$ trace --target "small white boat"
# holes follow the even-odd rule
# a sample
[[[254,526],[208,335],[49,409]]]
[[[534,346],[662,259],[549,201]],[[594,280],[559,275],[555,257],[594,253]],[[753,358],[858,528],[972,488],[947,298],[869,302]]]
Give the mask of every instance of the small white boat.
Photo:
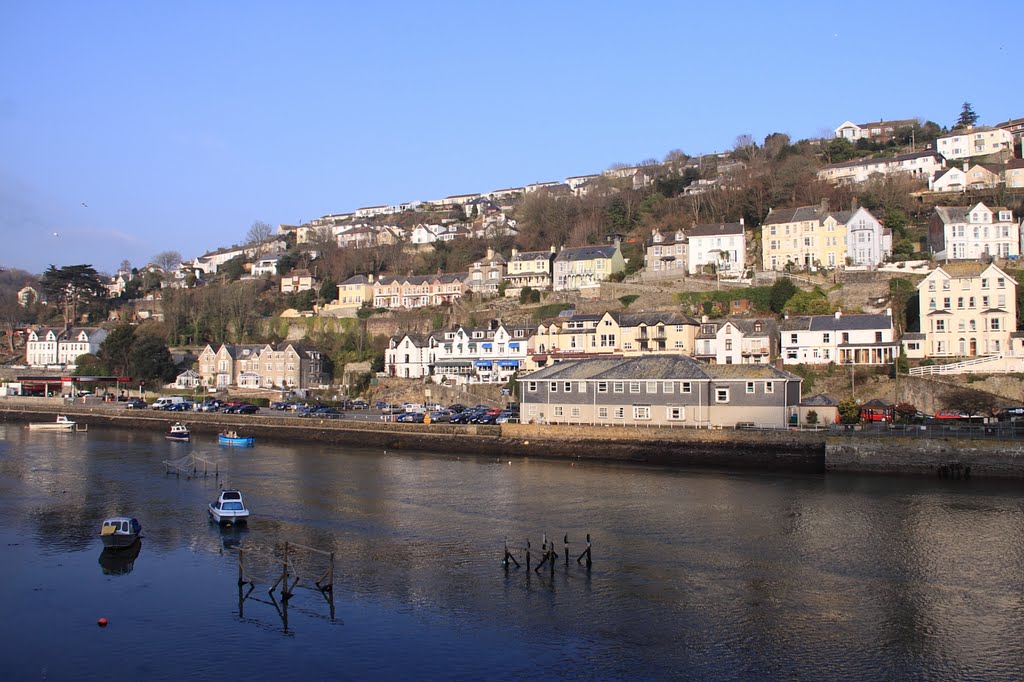
[[[179,422],[174,423],[165,435],[166,439],[174,441],[190,441],[190,429],[185,425]]]
[[[75,428],[76,422],[68,419],[65,415],[57,415],[55,422],[29,423],[29,430],[52,430],[69,431]]]
[[[237,490],[222,490],[217,500],[210,503],[208,510],[211,518],[219,524],[246,523],[249,513],[244,504],[241,492]]]
[[[107,518],[103,522],[100,535],[105,548],[110,549],[117,549],[131,547],[139,537],[141,532],[141,526],[137,519],[119,516]]]

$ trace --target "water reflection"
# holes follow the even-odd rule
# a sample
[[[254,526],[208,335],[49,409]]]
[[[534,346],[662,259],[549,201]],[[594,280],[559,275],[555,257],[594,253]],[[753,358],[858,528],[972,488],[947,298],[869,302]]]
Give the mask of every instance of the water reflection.
[[[133,544],[123,548],[116,548],[104,549],[101,553],[99,559],[99,563],[102,568],[103,575],[125,575],[132,572],[135,562],[139,555],[142,547],[142,538],[136,540]]]
[[[1024,601],[1018,586],[1024,571],[1024,496],[1016,485],[873,478],[736,474],[540,461],[442,457],[313,445],[258,444],[254,449],[211,452],[217,475],[197,478],[164,474],[163,464],[178,447],[156,434],[95,429],[63,441],[8,428],[0,452],[0,532],[27,547],[11,546],[3,583],[59,592],[66,603],[125,598],[125,608],[163,614],[176,639],[145,638],[157,625],[138,615],[139,637],[151,659],[208,644],[202,633],[215,632],[227,642],[252,642],[245,659],[230,661],[239,674],[263,677],[297,672],[278,667],[281,627],[309,656],[302,671],[318,677],[478,677],[522,673],[555,663],[565,676],[731,678],[1014,678],[1024,666]],[[324,628],[333,611],[301,581],[290,604],[267,599],[267,589],[281,574],[284,541],[335,554],[338,628]],[[119,514],[135,515],[146,529],[147,557],[141,565],[121,559],[119,593],[104,593],[94,585],[96,529],[100,519]],[[220,488],[241,488],[255,515],[247,526],[220,526],[209,521],[207,505]],[[45,610],[26,600],[14,606],[33,614],[10,648],[18,651],[46,638]],[[323,574],[321,554],[291,557],[290,576],[315,577]],[[249,571],[258,583],[249,596],[237,593],[239,547],[252,553]],[[521,564],[527,540],[535,550],[532,569],[502,564],[504,537]],[[543,535],[556,540],[557,563],[535,572]],[[207,678],[194,657],[166,673]],[[347,670],[330,674],[340,638],[344,640]],[[589,532],[593,539],[592,568],[577,563]],[[74,632],[66,634],[88,662],[88,640]],[[14,669],[17,680],[38,674],[25,665]],[[253,621],[276,623],[254,633]],[[394,657],[394,641],[403,643],[403,657]],[[571,561],[563,562],[567,534]]]

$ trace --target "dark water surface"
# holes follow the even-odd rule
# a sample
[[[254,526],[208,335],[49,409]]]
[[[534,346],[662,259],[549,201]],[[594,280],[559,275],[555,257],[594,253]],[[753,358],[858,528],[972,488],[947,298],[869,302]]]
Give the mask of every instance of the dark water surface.
[[[154,433],[98,429],[70,434],[31,432],[19,425],[0,425],[0,578],[5,604],[0,651],[6,680],[168,679],[474,679],[512,676],[614,679],[1021,679],[1024,674],[1024,495],[1017,484],[681,471],[541,461],[454,457],[261,442],[254,449],[219,449],[208,436],[193,444],[168,443]],[[336,551],[335,618],[320,593],[299,587],[285,614],[266,594],[284,540]],[[223,531],[207,522],[205,507],[216,495],[218,480],[166,476],[161,461],[195,450],[219,461],[225,485],[242,488],[254,515],[247,529]],[[501,566],[503,537],[519,549],[529,537],[537,554],[544,532],[559,539],[568,532],[573,561],[539,573]],[[104,556],[98,534],[102,518],[118,513],[139,517],[145,536],[137,558]],[[238,544],[252,549],[250,571],[263,581],[239,609]],[[298,554],[299,574],[316,577],[326,569],[324,559]],[[591,571],[574,562],[587,532],[595,537]]]

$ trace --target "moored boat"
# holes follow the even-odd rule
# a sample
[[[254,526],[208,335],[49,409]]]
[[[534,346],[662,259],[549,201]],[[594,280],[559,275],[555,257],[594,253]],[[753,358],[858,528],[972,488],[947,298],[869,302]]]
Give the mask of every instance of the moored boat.
[[[177,441],[190,441],[190,429],[185,425],[180,422],[173,424],[165,435],[168,440]]]
[[[65,415],[58,415],[54,422],[29,423],[29,430],[52,430],[69,431],[75,428],[76,422],[68,419]]]
[[[128,517],[119,516],[105,519],[102,525],[100,535],[105,548],[110,549],[119,549],[129,547],[141,536],[141,525],[137,519]]]
[[[221,524],[236,523],[245,523],[249,515],[249,511],[244,504],[241,492],[237,490],[222,490],[217,500],[209,504],[208,512],[213,520]]]
[[[250,447],[254,446],[255,438],[251,436],[240,436],[236,431],[228,431],[226,432],[221,432],[218,436],[218,442],[222,445],[228,445],[242,447]]]

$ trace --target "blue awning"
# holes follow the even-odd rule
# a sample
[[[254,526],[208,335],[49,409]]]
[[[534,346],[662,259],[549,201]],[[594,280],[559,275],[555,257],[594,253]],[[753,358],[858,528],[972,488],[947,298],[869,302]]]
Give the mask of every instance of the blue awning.
[[[488,349],[492,348],[492,343],[486,343],[486,342],[482,344],[482,346],[483,348]]]
[[[492,361],[488,360],[477,360],[474,364],[478,367],[491,367],[492,365]]]
[[[509,348],[512,349],[518,349],[520,346],[520,342],[510,342],[509,344]]]
[[[519,360],[499,360],[497,364],[501,367],[519,367]]]

